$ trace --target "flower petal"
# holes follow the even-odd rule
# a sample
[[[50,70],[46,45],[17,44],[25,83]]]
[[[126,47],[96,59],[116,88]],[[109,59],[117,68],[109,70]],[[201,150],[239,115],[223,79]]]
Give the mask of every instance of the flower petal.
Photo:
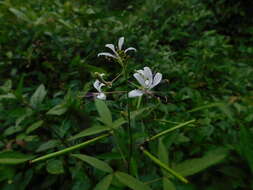
[[[106,95],[103,93],[99,93],[96,97],[101,100],[106,100]]]
[[[133,75],[142,87],[146,88],[147,87],[145,83],[145,80],[143,75],[139,73],[136,73]]]
[[[151,88],[155,87],[156,86],[161,82],[162,78],[162,74],[160,73],[156,73],[155,78],[154,76],[153,85],[152,83]]]
[[[135,89],[136,90],[133,90],[128,93],[128,97],[132,98],[133,97],[138,97],[143,95],[145,93],[143,91]]]
[[[121,50],[124,43],[124,37],[120,37],[118,41],[118,49]]]
[[[127,52],[132,50],[134,51],[137,51],[135,48],[131,47],[127,48],[125,51],[124,49],[124,53],[128,53]]]
[[[118,56],[118,54],[115,49],[115,46],[112,44],[106,44],[105,47],[109,48],[113,51],[116,56]]]
[[[96,80],[93,85],[94,87],[94,89],[95,87],[98,92],[101,92],[101,88],[106,85],[102,83],[98,80]]]
[[[145,78],[149,79],[148,80],[147,84],[146,84],[148,88],[151,88],[151,86],[153,82],[153,77],[151,69],[148,67],[144,67],[144,74]]]
[[[101,56],[105,56],[115,58],[117,57],[111,54],[112,53],[103,52],[101,53],[100,54],[99,52],[98,57]]]
[[[139,73],[144,76],[144,70],[137,70],[137,73]]]
[[[101,88],[106,85],[104,83],[100,83],[99,88],[98,86],[98,91],[101,92],[102,92]]]
[[[94,88],[97,90],[98,90],[100,83],[99,79],[98,81],[97,79],[93,84]]]

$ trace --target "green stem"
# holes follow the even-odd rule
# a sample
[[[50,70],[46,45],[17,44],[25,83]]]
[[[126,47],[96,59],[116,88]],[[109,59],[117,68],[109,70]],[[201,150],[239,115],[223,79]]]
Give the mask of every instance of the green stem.
[[[150,141],[158,138],[161,137],[161,136],[166,134],[170,132],[185,126],[196,121],[195,119],[188,121],[184,123],[182,123],[176,126],[163,131],[153,136],[146,141]]]
[[[42,156],[30,161],[30,163],[33,163],[44,160],[55,157],[61,155],[65,154],[72,151],[79,149],[83,147],[99,140],[109,136],[110,135],[112,134],[108,133],[107,134],[101,135],[97,137],[84,142],[70,147],[59,151],[55,152]]]
[[[155,163],[168,172],[177,178],[181,181],[185,183],[189,183],[188,180],[178,173],[170,168],[165,164],[162,162],[157,158],[150,153],[141,146],[140,148],[145,155],[147,156]]]
[[[161,122],[172,124],[179,124],[179,122],[170,121],[166,120],[162,120],[156,119],[156,121]]]
[[[129,106],[130,104],[128,93],[129,93],[128,86],[127,89],[126,95],[127,99],[127,103],[126,107],[127,111],[128,129],[129,145],[129,151],[128,160],[128,164],[127,168],[129,174],[130,173],[130,169],[132,156],[133,152],[133,140],[131,128],[131,118]],[[125,80],[126,83],[128,80],[127,65],[126,65],[122,63],[123,67],[123,71]]]
[[[127,113],[128,117],[128,130],[129,142],[130,140],[129,145],[129,152],[128,167],[128,172],[130,172],[130,168],[132,156],[133,149],[132,151],[133,147],[133,139],[131,129],[131,119],[129,105],[129,101],[128,92],[127,94],[127,111],[128,115]]]
[[[141,104],[142,97],[141,95],[138,99],[137,108],[138,109],[139,109]]]

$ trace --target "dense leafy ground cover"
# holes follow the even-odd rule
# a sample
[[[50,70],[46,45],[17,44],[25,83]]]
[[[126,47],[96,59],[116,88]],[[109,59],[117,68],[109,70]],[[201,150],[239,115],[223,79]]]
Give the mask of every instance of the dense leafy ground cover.
[[[0,154],[0,190],[45,189],[72,189],[121,190],[126,189],[143,190],[147,189],[160,190],[243,190],[253,189],[252,175],[253,169],[253,71],[252,62],[253,48],[252,1],[243,1],[215,0],[208,1],[192,0],[133,0],[129,1],[117,0],[80,1],[58,0],[37,0],[33,1],[11,0],[2,0],[0,4]],[[141,98],[127,98],[124,92],[135,88],[138,83],[132,75],[145,66],[150,67],[152,71],[162,73],[163,81],[154,88],[155,95],[144,94]],[[125,37],[124,48],[131,46],[136,48],[137,52],[129,51],[123,67],[117,59],[108,59],[97,54],[106,50],[104,45],[110,43],[116,44],[121,36]],[[123,70],[126,77],[120,76],[111,87],[105,85],[102,89],[107,92],[116,91],[121,93],[106,94],[107,100],[95,100],[91,93],[96,91],[93,85],[98,73],[105,73],[104,80],[111,81]]]

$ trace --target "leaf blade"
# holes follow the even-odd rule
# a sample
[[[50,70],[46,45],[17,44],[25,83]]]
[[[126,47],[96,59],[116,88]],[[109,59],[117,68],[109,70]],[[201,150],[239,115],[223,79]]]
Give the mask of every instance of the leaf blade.
[[[123,172],[115,172],[115,176],[120,182],[133,190],[151,190],[151,188],[147,185],[133,177]]]
[[[105,103],[104,101],[100,100],[97,99],[95,102],[96,107],[102,122],[106,125],[109,126],[113,125],[112,124],[112,117],[111,113],[109,109]]]
[[[101,180],[95,187],[94,190],[107,190],[109,187],[112,181],[113,177],[113,176],[114,175],[110,174],[108,175]]]
[[[70,156],[72,156],[81,160],[91,165],[92,166],[105,172],[112,173],[113,171],[113,169],[105,162],[98,159],[97,158],[82,154],[73,154]]]
[[[88,136],[93,135],[106,131],[111,130],[103,126],[95,126],[84,130],[77,134],[69,138],[68,141],[75,140],[79,138],[85,137]]]
[[[212,151],[210,151],[204,156],[200,158],[196,158],[187,160],[173,167],[174,170],[178,172],[182,175],[186,177],[187,176],[193,175],[215,164],[216,164],[221,161],[226,157],[228,152],[226,149],[222,148],[219,148]]]
[[[41,104],[45,97],[47,93],[44,85],[42,83],[36,90],[32,96],[31,95],[30,101],[30,105],[35,108],[37,107]]]

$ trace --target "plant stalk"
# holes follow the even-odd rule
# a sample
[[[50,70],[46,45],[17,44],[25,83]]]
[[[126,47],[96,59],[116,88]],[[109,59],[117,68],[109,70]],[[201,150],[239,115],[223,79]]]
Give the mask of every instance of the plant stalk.
[[[162,162],[157,158],[150,153],[141,146],[140,148],[145,155],[147,156],[155,163],[168,172],[177,178],[181,181],[185,183],[189,183],[189,181],[181,175],[167,166],[167,165]]]
[[[59,151],[55,152],[42,156],[30,161],[30,163],[33,163],[44,160],[55,157],[61,155],[65,154],[72,151],[79,149],[85,146],[95,142],[106,137],[110,136],[112,134],[108,133],[106,134],[104,134],[89,140],[79,144],[69,147]]]
[[[154,140],[170,132],[185,126],[196,121],[195,119],[188,121],[184,123],[182,123],[176,126],[163,131],[151,137],[146,141],[149,141]]]

